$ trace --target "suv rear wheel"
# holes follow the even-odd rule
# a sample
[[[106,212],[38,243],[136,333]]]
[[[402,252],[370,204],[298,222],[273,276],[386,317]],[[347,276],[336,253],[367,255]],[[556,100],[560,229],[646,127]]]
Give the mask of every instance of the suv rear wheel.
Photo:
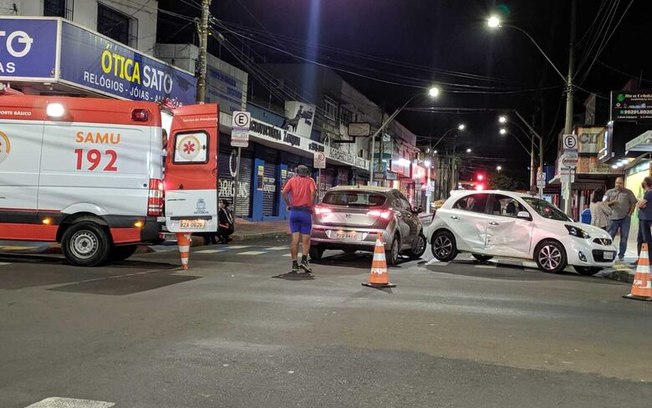
[[[426,249],[427,245],[426,238],[421,231],[414,240],[410,253],[411,258],[416,259],[420,258],[424,253]]]
[[[431,250],[434,257],[441,262],[447,262],[451,261],[456,257],[457,253],[455,238],[451,232],[444,230],[438,230],[433,236],[431,242]]]
[[[386,260],[388,265],[393,266],[397,265],[399,261],[400,245],[400,239],[398,235],[395,235],[390,245],[390,249],[386,251]]]

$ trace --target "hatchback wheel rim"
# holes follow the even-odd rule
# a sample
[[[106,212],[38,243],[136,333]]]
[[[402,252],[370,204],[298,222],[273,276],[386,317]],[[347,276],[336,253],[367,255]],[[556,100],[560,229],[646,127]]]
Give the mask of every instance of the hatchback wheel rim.
[[[440,236],[435,239],[435,251],[439,257],[445,257],[449,255],[452,249],[452,243],[449,238],[444,236]]]
[[[74,255],[78,258],[87,259],[93,256],[97,249],[99,242],[96,236],[92,233],[88,231],[79,231],[72,237],[71,242],[70,248]]]
[[[547,270],[553,270],[557,268],[561,263],[562,255],[560,250],[556,246],[552,245],[545,245],[539,252],[539,261],[543,268]]]

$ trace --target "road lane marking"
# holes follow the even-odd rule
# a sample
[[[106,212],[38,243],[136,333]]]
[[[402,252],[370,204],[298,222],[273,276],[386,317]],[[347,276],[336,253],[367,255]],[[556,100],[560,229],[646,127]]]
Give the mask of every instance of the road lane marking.
[[[225,248],[227,249],[241,249],[248,248],[251,246],[249,245],[230,245]]]
[[[267,247],[263,249],[273,251],[282,250],[286,250],[290,248],[287,246],[276,246],[274,247]]]
[[[237,255],[257,255],[264,254],[267,252],[265,251],[247,251],[243,252],[237,253]]]
[[[196,253],[205,254],[209,254],[222,252],[226,251],[222,249],[218,249],[216,250],[204,250],[194,252]]]
[[[476,268],[491,269],[495,269],[497,268],[497,264],[492,264],[494,265],[488,264],[479,264],[475,265]]]
[[[0,266],[11,265],[11,263],[0,262]]]
[[[109,408],[115,406],[115,403],[102,401],[88,400],[66,398],[54,397],[50,397],[29,406],[25,408]]]

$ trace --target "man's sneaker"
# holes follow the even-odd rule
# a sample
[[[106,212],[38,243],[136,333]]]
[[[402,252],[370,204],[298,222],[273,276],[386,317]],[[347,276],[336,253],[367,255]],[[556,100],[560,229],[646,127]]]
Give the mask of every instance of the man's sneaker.
[[[299,271],[299,265],[296,263],[295,262],[292,266],[291,272],[289,273],[298,273]]]
[[[299,264],[299,268],[303,270],[306,273],[311,273],[312,271],[308,261],[307,260],[304,260]]]

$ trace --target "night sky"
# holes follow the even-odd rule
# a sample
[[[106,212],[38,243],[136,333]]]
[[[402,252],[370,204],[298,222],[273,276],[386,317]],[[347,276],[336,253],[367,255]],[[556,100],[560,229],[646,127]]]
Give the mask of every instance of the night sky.
[[[297,62],[304,58],[332,67],[351,84],[390,113],[413,95],[438,82],[443,94],[436,102],[417,97],[397,119],[420,137],[437,139],[447,130],[464,121],[468,129],[458,139],[460,145],[473,147],[475,158],[467,169],[493,168],[497,163],[515,174],[529,164],[529,159],[513,137],[528,143],[521,131],[513,129],[515,136],[499,136],[496,119],[501,109],[518,109],[546,140],[545,161],[555,160],[557,134],[563,126],[565,102],[564,82],[525,35],[507,26],[493,32],[486,26],[486,18],[491,14],[500,14],[504,21],[528,32],[563,74],[567,74],[571,0],[520,0],[500,2],[484,0],[214,0],[210,11],[218,21],[214,27],[232,44],[248,53],[255,62]],[[652,88],[652,60],[649,42],[649,0],[578,0],[576,68],[575,114],[584,113],[583,103],[590,91],[598,94],[597,126],[608,120],[609,91],[622,88],[630,79],[641,88]],[[197,42],[193,24],[181,16],[198,17],[200,0],[159,0],[159,7],[179,15],[162,12],[159,16],[159,42]],[[213,38],[209,47],[213,53],[233,63],[233,56]],[[488,112],[427,112],[429,106],[484,110]],[[311,34],[316,36],[312,47],[308,44]],[[317,17],[311,19],[311,3]]]

